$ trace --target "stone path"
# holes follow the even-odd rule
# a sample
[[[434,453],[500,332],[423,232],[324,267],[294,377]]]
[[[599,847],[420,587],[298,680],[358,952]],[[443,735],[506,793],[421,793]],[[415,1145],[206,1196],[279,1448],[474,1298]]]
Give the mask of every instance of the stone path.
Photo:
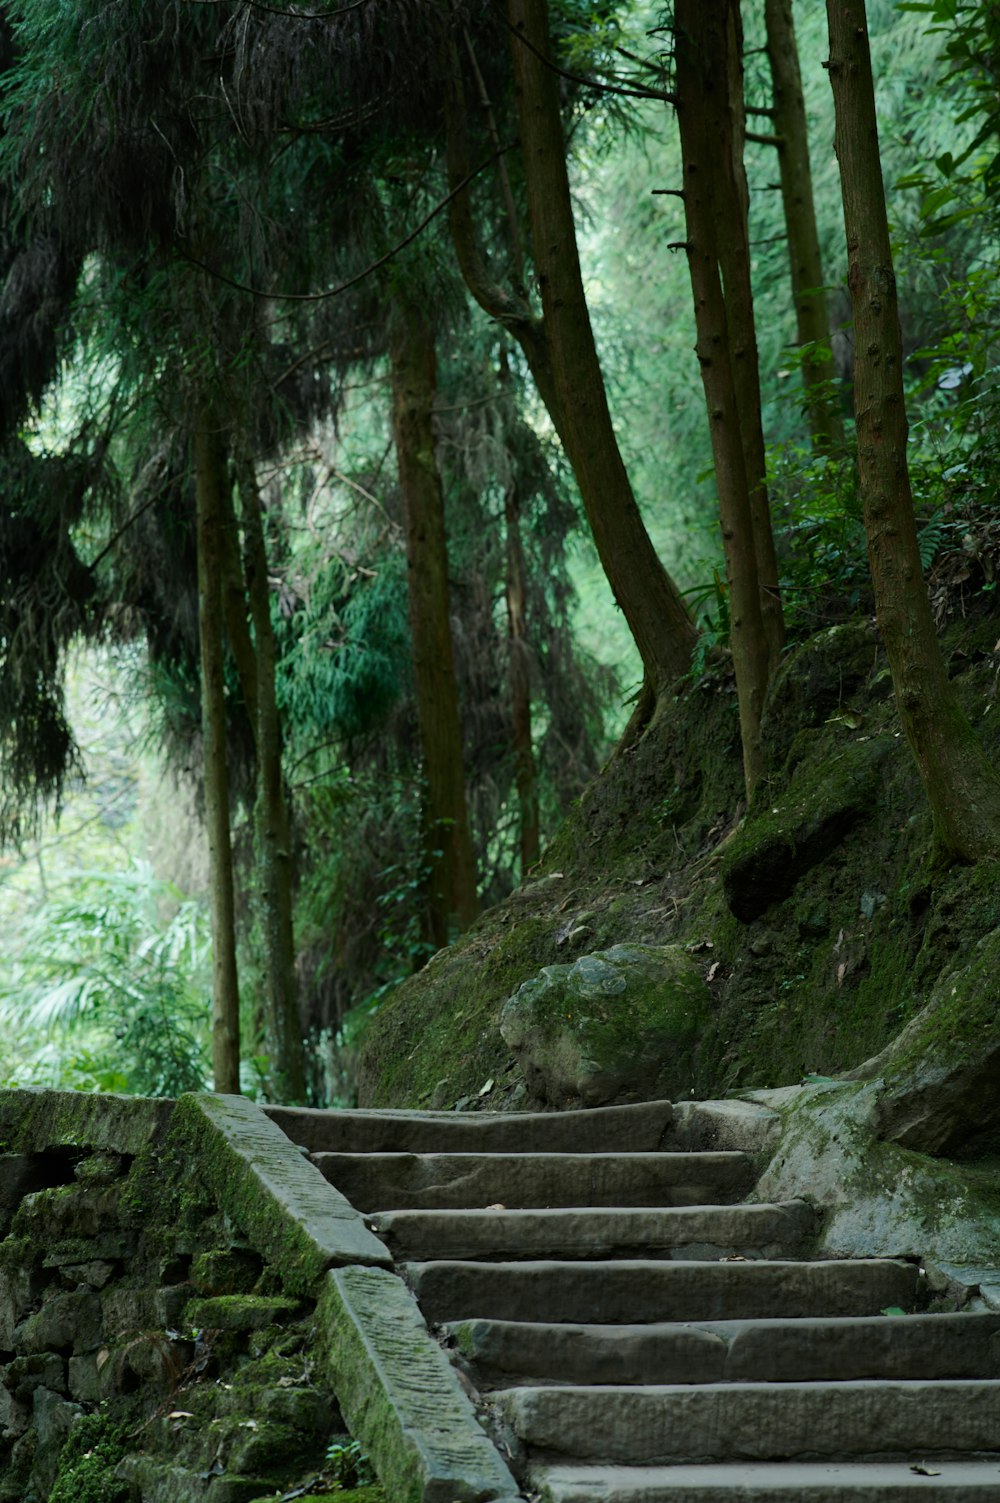
[[[700,1148],[710,1118],[695,1108],[653,1104],[591,1112],[495,1117],[451,1114],[270,1112],[391,1247],[421,1305],[481,1397],[483,1417],[504,1444],[523,1491],[559,1503],[908,1503],[1000,1503],[1000,1313],[928,1314],[921,1270],[905,1259],[811,1260],[815,1215],[804,1201],[770,1205],[742,1203],[754,1182],[757,1162],[749,1153]]]

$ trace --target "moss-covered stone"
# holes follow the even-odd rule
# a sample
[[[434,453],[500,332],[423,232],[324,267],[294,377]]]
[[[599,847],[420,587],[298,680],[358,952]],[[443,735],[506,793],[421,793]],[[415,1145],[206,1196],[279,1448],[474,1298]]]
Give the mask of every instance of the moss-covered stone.
[[[711,995],[695,960],[678,946],[621,945],[583,956],[571,964],[544,967],[539,975],[524,983],[505,1005],[500,1016],[500,1031],[517,1058],[532,1093],[545,1104],[596,1106],[613,1102],[689,1095],[697,1076],[697,1046],[712,1009]]]
[[[246,1294],[193,1299],[188,1303],[185,1313],[186,1324],[193,1328],[205,1328],[214,1330],[240,1332],[263,1329],[295,1319],[302,1309],[301,1301],[289,1297],[250,1295]]]

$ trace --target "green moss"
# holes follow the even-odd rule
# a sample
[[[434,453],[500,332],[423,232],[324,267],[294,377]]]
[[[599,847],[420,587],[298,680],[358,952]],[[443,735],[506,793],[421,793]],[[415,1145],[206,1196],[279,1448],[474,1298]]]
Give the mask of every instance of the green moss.
[[[190,1327],[233,1332],[259,1330],[295,1319],[302,1311],[301,1301],[287,1297],[233,1294],[190,1300],[185,1311],[185,1323]]]
[[[131,1441],[129,1424],[109,1417],[106,1412],[82,1416],[73,1427],[61,1451],[55,1483],[47,1503],[128,1503],[128,1488],[115,1478],[115,1469],[127,1453]]]

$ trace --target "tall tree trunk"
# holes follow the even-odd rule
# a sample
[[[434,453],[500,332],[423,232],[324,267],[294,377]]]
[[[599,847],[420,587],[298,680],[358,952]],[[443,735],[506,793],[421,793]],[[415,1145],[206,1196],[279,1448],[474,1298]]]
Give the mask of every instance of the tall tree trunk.
[[[785,638],[777,562],[766,481],[766,456],[762,422],[759,366],[751,275],[749,231],[749,191],[744,163],[745,125],[742,27],[738,0],[726,0],[724,7],[711,7],[711,43],[724,49],[719,58],[720,77],[705,101],[711,113],[709,132],[718,131],[712,148],[721,158],[721,169],[714,176],[716,242],[722,274],[733,376],[749,498],[762,618],[768,649],[768,676],[776,673]]]
[[[295,957],[293,914],[294,875],[291,822],[282,772],[282,734],[276,692],[276,649],[270,611],[266,549],[260,496],[251,459],[241,454],[237,469],[244,528],[244,566],[255,644],[257,789],[255,812],[256,853],[262,887],[262,918],[264,927],[267,1043],[276,1083],[284,1102],[302,1102],[306,1097]]]
[[[200,410],[194,431],[202,730],[206,819],[208,832],[213,974],[211,1045],[214,1089],[232,1094],[239,1091],[239,1000],[236,954],[234,886],[230,830],[224,694],[224,632],[223,591],[226,462],[224,446],[209,410]]]
[[[682,154],[687,243],[697,329],[697,349],[709,418],[729,590],[731,642],[737,687],[746,788],[749,798],[762,769],[760,721],[768,679],[769,649],[761,606],[750,496],[725,301],[720,277],[714,180],[722,150],[724,176],[733,138],[719,140],[720,116],[726,111],[728,90],[725,61],[725,15],[702,0],[675,0],[675,61]]]
[[[782,198],[787,235],[798,344],[803,348],[802,371],[807,414],[813,448],[820,453],[844,442],[843,422],[837,401],[834,366],[829,351],[830,332],[814,200],[807,123],[794,25],[792,0],[765,0],[767,48],[773,87],[773,126],[777,144]]]
[[[447,547],[440,476],[436,458],[432,416],[436,384],[436,364],[432,329],[424,315],[413,305],[398,297],[393,312],[391,346],[394,432],[401,488],[405,505],[412,651],[425,784],[425,852],[428,877],[430,939],[440,947],[448,942],[453,922],[464,930],[478,913],[476,877],[466,801],[461,728],[450,621]]]
[[[546,0],[507,0],[519,121],[534,253],[560,436],[576,479],[604,571],[638,648],[648,682],[659,698],[688,667],[696,634],[688,610],[654,550],[635,501],[613,429],[582,282],[571,203],[556,76],[550,65]]]
[[[936,839],[943,856],[971,861],[1000,854],[1000,779],[959,705],[939,649],[920,562],[906,452],[908,430],[903,391],[901,337],[882,176],[864,0],[827,0],[830,46],[829,68],[833,89],[855,335],[855,396],[860,484],[878,623],[890,664],[900,718],[923,781],[933,818]]]
[[[506,541],[506,595],[510,660],[509,677],[515,760],[515,774],[519,805],[520,853],[522,881],[540,858],[540,825],[538,791],[532,739],[530,655],[525,624],[526,572],[520,529],[520,499],[516,484],[508,487],[505,499]]]

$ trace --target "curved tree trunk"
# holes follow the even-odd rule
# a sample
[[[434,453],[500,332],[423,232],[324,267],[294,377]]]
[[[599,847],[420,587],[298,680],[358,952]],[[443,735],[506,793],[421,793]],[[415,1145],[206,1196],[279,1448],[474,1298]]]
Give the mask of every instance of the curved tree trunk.
[[[239,455],[237,469],[244,528],[244,571],[254,632],[257,778],[255,814],[256,856],[261,887],[261,914],[264,931],[267,1044],[276,1085],[286,1103],[305,1101],[305,1083],[295,955],[293,915],[294,875],[291,822],[282,772],[282,734],[276,692],[276,650],[271,617],[262,508],[252,460]]]
[[[555,403],[553,418],[574,472],[604,571],[638,648],[648,682],[659,698],[688,669],[696,633],[688,610],[654,550],[636,504],[613,429],[582,282],[571,203],[556,77],[549,64],[546,0],[507,0],[517,101],[534,254]]]
[[[709,418],[729,590],[731,642],[737,686],[746,788],[749,798],[762,769],[760,722],[768,679],[769,648],[761,606],[750,494],[725,299],[720,277],[715,178],[720,154],[720,115],[726,111],[728,90],[725,63],[725,16],[702,0],[675,0],[675,66],[684,177],[684,197],[689,261],[697,329],[697,349]],[[723,158],[730,158],[732,135],[721,143]]]
[[[461,728],[449,609],[448,560],[440,476],[436,459],[432,417],[436,383],[436,367],[433,332],[426,318],[416,307],[398,298],[393,311],[391,350],[394,431],[401,488],[405,504],[412,653],[425,783],[425,858],[428,871],[429,935],[439,947],[448,943],[453,923],[463,930],[478,914],[476,876],[466,801]]]
[[[224,632],[223,591],[226,465],[225,450],[210,413],[203,409],[198,415],[194,435],[202,727],[205,803],[209,850],[213,978],[211,1042],[214,1089],[232,1094],[239,1091],[239,999],[236,955],[234,885],[230,831],[224,695]]]
[[[901,339],[882,176],[864,0],[827,0],[830,43],[829,67],[836,110],[836,145],[840,166],[855,332],[855,396],[860,484],[878,623],[890,664],[900,718],[924,784],[942,855],[971,861],[1000,854],[1000,775],[988,760],[955,695],[938,644],[920,562],[906,452],[908,433],[903,391]]]
[[[799,345],[804,348],[802,372],[812,447],[820,453],[844,442],[844,430],[834,385],[835,371],[828,347],[830,334],[812,181],[807,123],[793,18],[792,0],[765,0],[767,48],[773,87],[773,125],[778,144],[779,169]]]

